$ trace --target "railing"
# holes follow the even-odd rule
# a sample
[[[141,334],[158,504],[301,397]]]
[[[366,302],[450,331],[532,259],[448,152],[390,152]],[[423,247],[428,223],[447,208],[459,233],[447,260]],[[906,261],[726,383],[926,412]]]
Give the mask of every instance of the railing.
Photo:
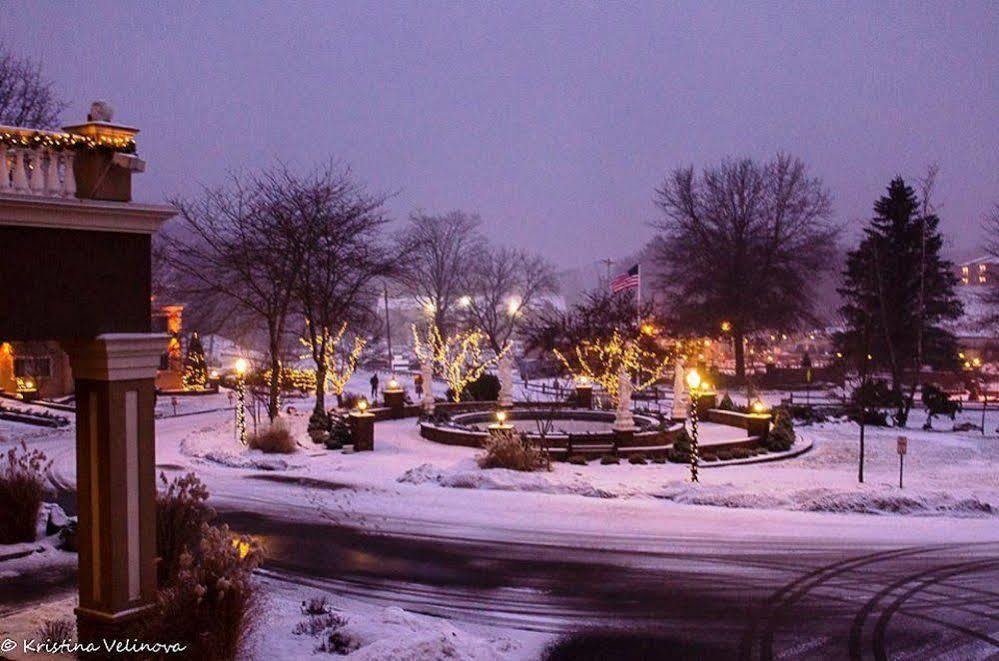
[[[73,171],[75,152],[72,146],[64,149],[62,145],[72,145],[74,137],[66,133],[14,127],[0,126],[0,194],[9,193],[50,197],[73,198],[76,194],[76,181]]]

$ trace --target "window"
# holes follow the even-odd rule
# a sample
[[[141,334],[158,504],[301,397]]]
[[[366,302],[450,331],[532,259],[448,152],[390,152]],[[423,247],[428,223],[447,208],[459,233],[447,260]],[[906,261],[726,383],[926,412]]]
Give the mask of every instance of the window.
[[[42,377],[47,378],[52,376],[51,357],[45,356],[43,357],[15,357],[14,362],[14,373],[16,377],[33,377],[37,378]]]

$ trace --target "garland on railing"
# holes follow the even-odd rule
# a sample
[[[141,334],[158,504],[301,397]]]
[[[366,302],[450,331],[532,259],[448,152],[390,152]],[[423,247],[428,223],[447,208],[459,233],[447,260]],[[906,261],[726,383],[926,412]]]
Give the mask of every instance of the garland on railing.
[[[9,148],[50,149],[55,151],[74,150],[106,150],[125,153],[134,153],[136,149],[136,143],[133,137],[121,137],[103,136],[93,137],[74,134],[36,131],[32,133],[14,132],[7,130],[0,129],[0,144]]]

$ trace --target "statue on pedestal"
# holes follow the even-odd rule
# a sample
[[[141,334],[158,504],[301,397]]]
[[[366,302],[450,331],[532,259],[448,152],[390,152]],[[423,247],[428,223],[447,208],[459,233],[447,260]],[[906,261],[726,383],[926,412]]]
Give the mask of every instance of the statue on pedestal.
[[[673,420],[685,420],[688,414],[690,403],[690,399],[685,380],[685,366],[684,362],[681,358],[677,358],[675,362],[674,375],[674,396],[672,410],[672,416]]]
[[[426,361],[421,364],[421,372],[423,380],[423,393],[422,404],[424,412],[428,414],[433,413],[435,404],[432,388],[433,378],[433,363]]]
[[[633,388],[628,371],[622,366],[618,375],[618,400],[615,419],[613,426],[614,431],[630,431],[635,428],[634,419],[631,408]]]

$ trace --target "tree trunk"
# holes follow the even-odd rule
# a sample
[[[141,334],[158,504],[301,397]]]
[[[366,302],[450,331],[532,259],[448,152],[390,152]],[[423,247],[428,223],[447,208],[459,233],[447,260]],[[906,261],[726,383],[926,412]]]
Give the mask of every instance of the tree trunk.
[[[272,337],[270,343],[270,360],[271,374],[269,387],[268,410],[268,416],[270,421],[272,421],[279,416],[279,405],[281,374],[281,363],[279,353],[279,343],[275,337]]]
[[[734,331],[733,336],[736,377],[737,381],[741,382],[745,380],[745,350],[744,339],[741,331]]]
[[[327,372],[326,366],[317,364],[316,371],[316,399],[314,412],[319,415],[325,415],[326,410],[325,405],[325,380]]]
[[[860,432],[859,457],[859,465],[858,478],[860,483],[864,483],[864,470],[865,448],[865,422],[864,418],[866,414],[866,407],[862,407],[861,411]]]

